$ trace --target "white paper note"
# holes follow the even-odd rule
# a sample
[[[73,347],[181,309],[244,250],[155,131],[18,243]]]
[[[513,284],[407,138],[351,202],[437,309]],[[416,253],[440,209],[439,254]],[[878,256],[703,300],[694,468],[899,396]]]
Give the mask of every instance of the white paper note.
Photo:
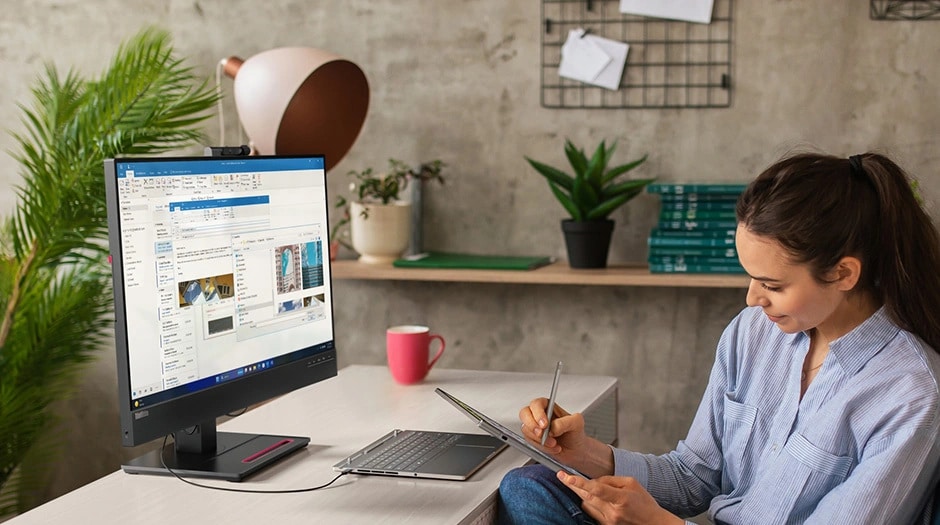
[[[570,30],[567,40],[562,48],[562,58],[559,67],[559,75],[568,78],[614,90],[618,90],[629,46],[625,43],[585,33],[583,29]]]
[[[714,0],[620,0],[620,12],[623,13],[708,24],[711,20],[712,11]]]
[[[562,48],[562,62],[561,67],[565,72],[561,75],[585,81],[592,81],[598,76],[611,60],[610,56],[601,49],[592,39],[583,38],[584,30],[570,30],[568,38]]]

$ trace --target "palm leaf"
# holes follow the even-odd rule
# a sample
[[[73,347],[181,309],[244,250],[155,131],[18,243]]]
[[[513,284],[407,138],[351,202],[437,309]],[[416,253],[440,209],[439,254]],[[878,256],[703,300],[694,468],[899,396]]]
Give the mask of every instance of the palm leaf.
[[[106,71],[97,79],[86,80],[71,71],[62,76],[50,65],[32,90],[32,105],[20,106],[25,131],[12,134],[20,147],[14,156],[21,168],[22,184],[15,188],[18,205],[0,229],[0,428],[0,516],[23,511],[36,500],[25,495],[48,470],[56,442],[40,440],[54,421],[49,404],[71,394],[82,365],[90,359],[108,335],[112,323],[110,273],[107,263],[107,224],[103,178],[103,160],[110,157],[164,153],[198,142],[203,136],[195,126],[208,117],[218,97],[205,79],[200,79],[175,56],[167,33],[150,27],[120,46]],[[29,469],[18,469],[26,457],[31,459]]]

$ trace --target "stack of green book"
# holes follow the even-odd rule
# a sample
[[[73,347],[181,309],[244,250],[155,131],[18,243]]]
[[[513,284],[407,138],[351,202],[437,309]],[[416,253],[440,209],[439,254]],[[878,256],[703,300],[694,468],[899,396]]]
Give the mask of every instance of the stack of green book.
[[[648,241],[649,249],[648,262],[651,273],[745,273],[737,258],[734,240],[736,226],[735,209],[738,196],[745,188],[746,184],[666,183],[654,183],[647,186],[647,192],[661,197],[661,207],[657,225],[652,229]]]

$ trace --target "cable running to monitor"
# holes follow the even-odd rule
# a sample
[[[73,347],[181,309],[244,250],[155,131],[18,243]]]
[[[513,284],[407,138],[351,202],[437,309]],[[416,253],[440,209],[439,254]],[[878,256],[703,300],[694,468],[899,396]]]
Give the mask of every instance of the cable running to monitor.
[[[165,435],[161,449],[160,458],[161,464],[168,472],[181,481],[190,485],[201,488],[231,492],[266,494],[281,494],[309,492],[322,489],[328,487],[338,480],[339,478],[348,474],[348,472],[342,472],[325,484],[319,486],[295,489],[269,490],[242,489],[226,487],[221,487],[196,483],[181,476],[166,464],[163,452],[166,448],[167,442],[169,435]]]

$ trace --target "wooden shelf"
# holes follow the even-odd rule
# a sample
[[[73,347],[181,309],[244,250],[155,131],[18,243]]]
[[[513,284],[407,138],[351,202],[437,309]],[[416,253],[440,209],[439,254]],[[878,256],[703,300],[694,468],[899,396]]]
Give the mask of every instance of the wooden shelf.
[[[557,262],[531,271],[503,270],[435,269],[397,268],[390,265],[380,265],[364,264],[354,260],[338,260],[332,262],[332,278],[338,279],[425,281],[539,284],[618,286],[690,287],[717,288],[747,288],[750,279],[745,275],[725,274],[653,274],[644,266],[615,266],[597,270],[571,269],[565,261]]]

